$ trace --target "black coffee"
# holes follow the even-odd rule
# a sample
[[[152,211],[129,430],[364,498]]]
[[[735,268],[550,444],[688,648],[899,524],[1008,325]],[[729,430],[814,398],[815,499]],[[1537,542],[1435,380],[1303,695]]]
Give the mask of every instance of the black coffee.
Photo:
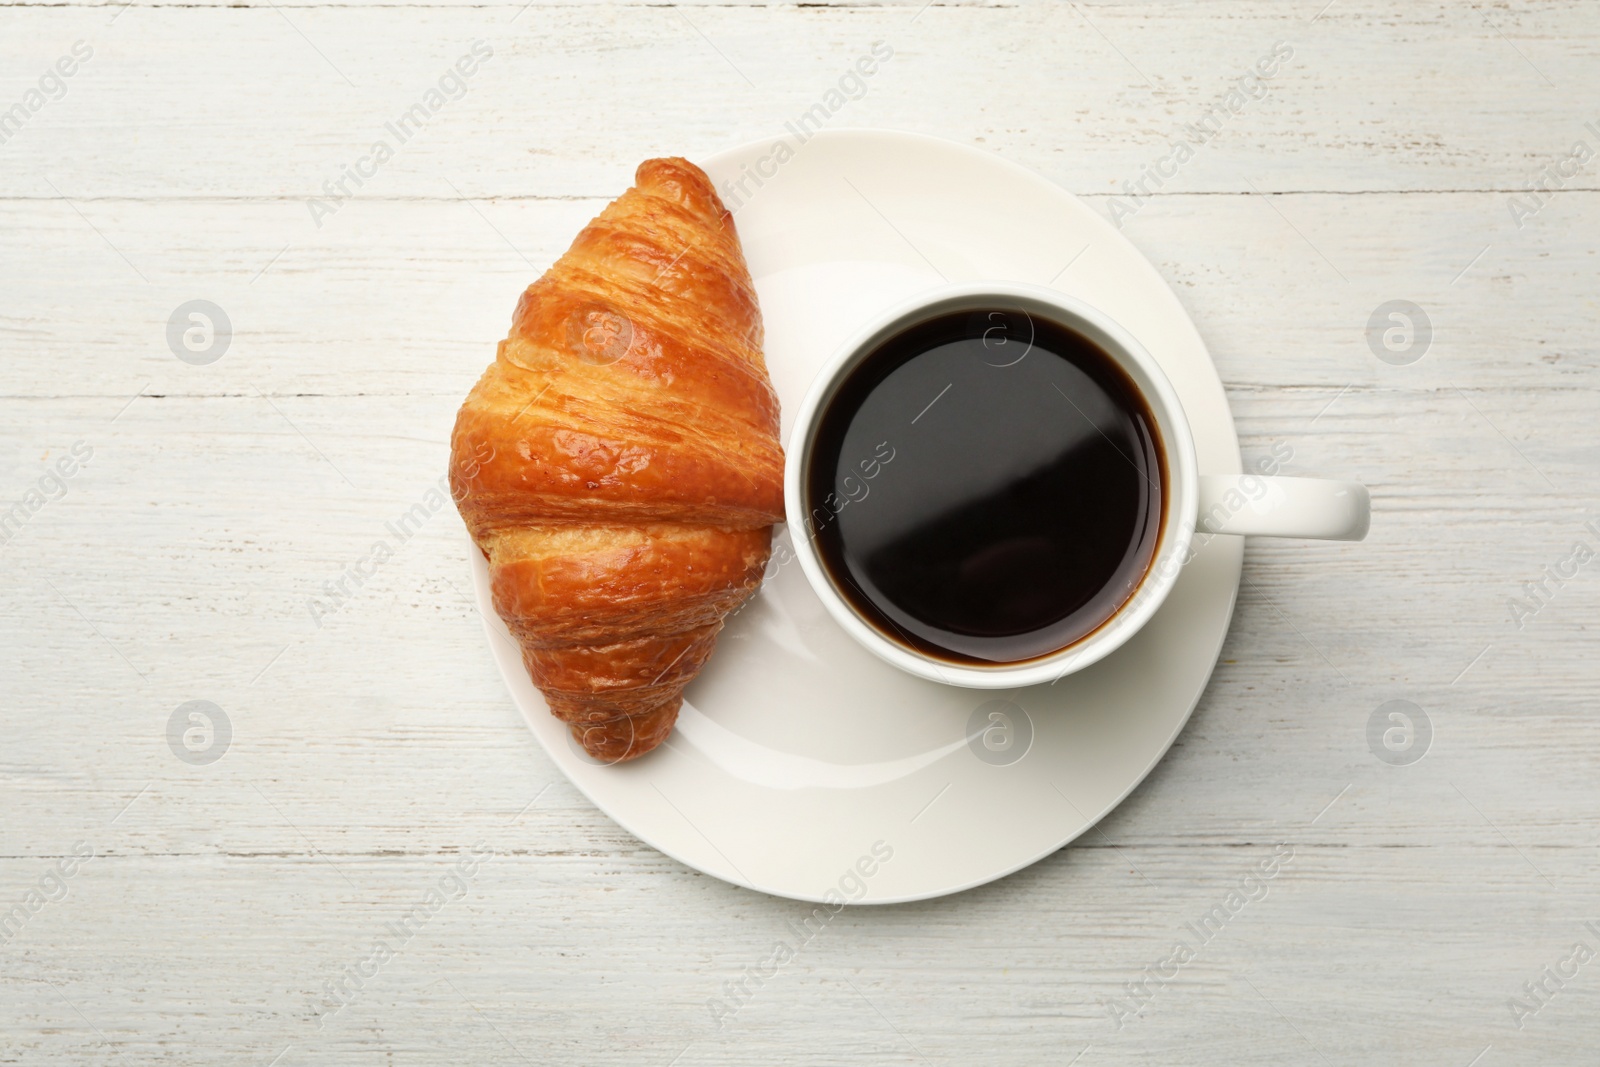
[[[908,328],[873,350],[842,382],[821,415],[806,478],[807,533],[815,537],[824,565],[852,605],[890,639],[939,658],[961,663],[1016,663],[1057,652],[1100,627],[1133,594],[1153,559],[1160,528],[1165,475],[1154,420],[1133,384],[1108,353],[1069,329],[1014,309],[948,313]]]

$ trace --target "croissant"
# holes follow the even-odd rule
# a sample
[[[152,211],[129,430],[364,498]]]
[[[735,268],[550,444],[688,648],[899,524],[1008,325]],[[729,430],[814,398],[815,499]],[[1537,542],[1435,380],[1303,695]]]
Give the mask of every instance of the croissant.
[[[566,253],[520,298],[509,335],[461,408],[454,428],[449,472],[453,498],[490,571],[494,606],[519,644],[531,679],[589,756],[609,763],[639,757],[664,741],[677,717],[684,689],[708,661],[725,617],[756,590],[770,554],[771,525],[783,519],[779,405],[763,360],[761,314],[733,221],[704,172],[683,158],[663,158],[641,163],[633,186],[586,226]]]

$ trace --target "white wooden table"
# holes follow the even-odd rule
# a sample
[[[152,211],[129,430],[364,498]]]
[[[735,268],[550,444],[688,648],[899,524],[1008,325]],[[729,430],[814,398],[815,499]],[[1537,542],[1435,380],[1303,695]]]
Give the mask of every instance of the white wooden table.
[[[1600,967],[1574,945],[1600,951],[1600,671],[1594,640],[1600,568],[1572,546],[1600,549],[1599,480],[1600,8],[1575,0],[1423,5],[1392,0],[1094,3],[639,6],[438,1],[382,6],[291,0],[2,3],[0,40],[0,514],[22,503],[0,546],[0,1063],[212,1064],[821,1063],[1594,1064]],[[1144,785],[1083,842],[992,886],[926,904],[846,911],[718,1029],[710,1010],[808,909],[702,877],[632,840],[568,785],[530,738],[497,677],[467,588],[467,540],[447,508],[374,569],[361,561],[443,472],[452,414],[501,337],[517,294],[652,154],[700,155],[783,130],[879,39],[895,54],[828,122],[934,132],[997,152],[1116,212],[1195,317],[1228,385],[1247,459],[1289,447],[1288,473],[1364,478],[1376,500],[1372,537],[1361,546],[1253,543],[1225,658],[1180,742]],[[1293,859],[1187,963],[1166,964],[1177,941],[1283,842]],[[204,366],[175,358],[167,323],[192,299],[222,307],[234,330],[222,357]],[[373,163],[371,146],[477,42],[491,50],[389,158]],[[221,708],[232,734],[169,745],[169,721],[191,700]],[[1433,736],[1396,734],[1369,746],[1369,723],[1393,699],[1419,706]],[[1393,299],[1422,307],[1432,336],[1382,335],[1368,320]],[[1280,41],[1291,54],[1253,98],[1227,94]],[[1214,131],[1177,167],[1169,145],[1210,114]],[[442,883],[453,898],[433,914],[413,912]],[[477,843],[489,859],[450,880]],[[371,966],[377,938],[401,947]]]

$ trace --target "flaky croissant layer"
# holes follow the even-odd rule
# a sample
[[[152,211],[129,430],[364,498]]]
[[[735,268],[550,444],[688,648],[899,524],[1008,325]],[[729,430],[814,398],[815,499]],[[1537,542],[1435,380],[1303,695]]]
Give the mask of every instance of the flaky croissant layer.
[[[783,519],[779,406],[763,361],[761,314],[732,220],[703,172],[683,159],[649,159],[637,169],[636,184],[592,221],[549,271],[522,294],[508,338],[461,408],[452,438],[451,485],[459,510],[489,565],[496,609],[520,644],[529,675],[590,756],[607,762],[635,758],[662,742],[676,718],[684,688],[705,664],[726,616],[756,589],[769,554],[771,525]]]

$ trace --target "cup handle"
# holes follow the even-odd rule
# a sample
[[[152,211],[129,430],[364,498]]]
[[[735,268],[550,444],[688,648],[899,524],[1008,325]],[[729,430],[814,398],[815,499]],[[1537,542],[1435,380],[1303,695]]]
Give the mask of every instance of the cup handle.
[[[1208,534],[1257,535],[1349,541],[1364,540],[1370,525],[1370,494],[1364,485],[1354,482],[1306,478],[1235,475],[1227,476],[1202,476],[1199,480],[1199,509],[1196,530]]]

